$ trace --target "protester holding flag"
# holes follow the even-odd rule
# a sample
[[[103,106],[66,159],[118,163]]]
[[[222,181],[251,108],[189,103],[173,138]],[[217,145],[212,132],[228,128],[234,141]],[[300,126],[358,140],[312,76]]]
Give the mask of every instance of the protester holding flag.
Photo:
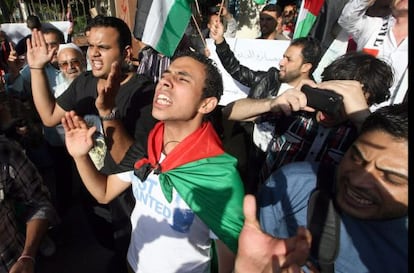
[[[62,120],[65,129],[66,143],[69,152],[73,157],[85,185],[92,195],[101,203],[109,202],[132,185],[136,204],[131,216],[131,221],[133,229],[127,259],[132,272],[209,272],[211,265],[212,253],[216,248],[219,272],[232,272],[239,234],[243,224],[242,204],[244,195],[243,186],[236,168],[236,159],[223,151],[221,142],[212,125],[206,118],[216,107],[223,91],[223,83],[220,73],[212,61],[200,53],[188,51],[184,54],[176,56],[156,86],[152,112],[153,117],[161,121],[153,128],[148,138],[148,151],[142,150],[135,157],[136,162],[129,171],[106,176],[98,172],[88,155],[93,143],[92,137],[97,127],[88,128],[84,120],[72,112],[68,112]]]

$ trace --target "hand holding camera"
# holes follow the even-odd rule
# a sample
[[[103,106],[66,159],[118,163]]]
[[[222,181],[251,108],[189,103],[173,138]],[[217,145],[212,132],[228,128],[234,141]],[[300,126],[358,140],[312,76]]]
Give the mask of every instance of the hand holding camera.
[[[308,85],[303,85],[301,89],[302,92],[305,93],[307,100],[307,105],[315,109],[323,112],[330,115],[334,115],[336,113],[342,108],[343,104],[343,96],[331,90],[325,89],[315,88]]]

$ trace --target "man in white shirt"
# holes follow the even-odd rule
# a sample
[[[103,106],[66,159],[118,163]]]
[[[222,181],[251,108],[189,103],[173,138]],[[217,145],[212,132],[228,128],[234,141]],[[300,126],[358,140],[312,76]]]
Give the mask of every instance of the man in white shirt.
[[[394,83],[390,90],[391,94],[390,98],[385,102],[371,107],[372,111],[382,106],[401,102],[405,100],[408,87],[408,0],[392,0],[391,6],[392,14],[384,17],[370,17],[365,14],[366,10],[376,2],[376,0],[364,0],[360,1],[352,0],[346,4],[338,21],[338,22],[352,37],[356,41],[358,51],[362,50],[387,61],[394,68]]]

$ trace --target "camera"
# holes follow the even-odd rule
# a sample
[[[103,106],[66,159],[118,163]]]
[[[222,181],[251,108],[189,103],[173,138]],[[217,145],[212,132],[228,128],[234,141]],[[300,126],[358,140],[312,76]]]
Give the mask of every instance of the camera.
[[[306,94],[307,100],[307,105],[317,110],[321,111],[330,115],[334,115],[336,113],[342,108],[343,104],[343,96],[334,92],[334,91],[326,89],[314,88],[308,85],[302,85],[301,91]]]

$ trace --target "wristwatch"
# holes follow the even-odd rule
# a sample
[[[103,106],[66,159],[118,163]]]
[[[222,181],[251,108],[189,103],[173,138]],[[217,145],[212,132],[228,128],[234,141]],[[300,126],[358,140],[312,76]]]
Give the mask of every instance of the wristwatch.
[[[100,116],[101,120],[104,121],[109,121],[119,119],[119,112],[117,108],[115,106],[108,115],[104,116]]]

